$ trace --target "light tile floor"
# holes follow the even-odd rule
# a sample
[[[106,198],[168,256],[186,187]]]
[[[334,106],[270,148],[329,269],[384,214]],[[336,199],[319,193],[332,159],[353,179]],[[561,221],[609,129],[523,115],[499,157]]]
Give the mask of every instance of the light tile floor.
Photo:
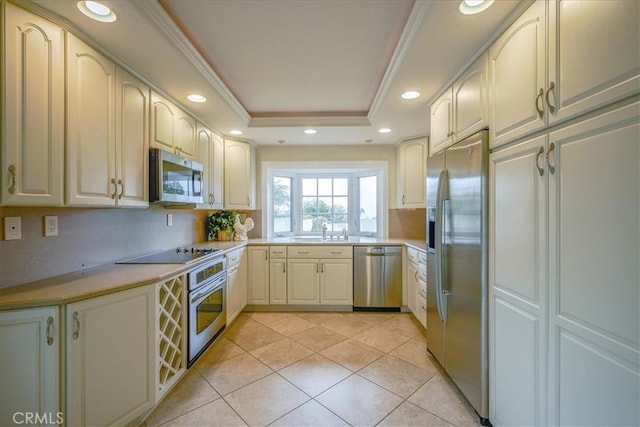
[[[242,313],[218,338],[144,422],[146,426],[350,426],[478,426],[478,420],[471,408],[426,350],[424,329],[407,313],[256,313]]]

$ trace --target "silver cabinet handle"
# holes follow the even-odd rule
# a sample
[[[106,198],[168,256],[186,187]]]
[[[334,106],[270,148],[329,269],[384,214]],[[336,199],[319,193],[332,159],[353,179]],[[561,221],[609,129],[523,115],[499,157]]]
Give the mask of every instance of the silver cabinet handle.
[[[113,190],[114,190],[112,194],[111,193],[111,198],[114,200],[117,194],[117,186],[115,178],[112,178],[110,181],[111,184],[113,184]]]
[[[251,201],[250,197],[247,197],[247,206],[250,206],[250,199]]]
[[[265,252],[265,260],[266,260],[270,259],[268,258],[269,252],[267,249]]]
[[[121,189],[119,194],[118,197],[119,200],[122,199],[124,192],[124,185],[122,180],[120,179],[119,178],[117,182]]]
[[[320,263],[320,272],[323,273],[324,273],[324,263]]]
[[[319,273],[319,263],[316,263],[316,273]]]
[[[538,151],[536,155],[535,161],[536,167],[540,176],[543,176],[544,174],[544,170],[539,164],[539,159],[541,155],[542,155],[544,151],[544,147],[540,146]]]
[[[47,320],[46,332],[47,342],[49,346],[53,345],[54,341],[54,336],[55,332],[54,325],[54,320],[52,316],[49,316]]]
[[[540,117],[543,117],[543,113],[544,113],[542,106],[540,106],[540,101],[541,101],[544,94],[544,91],[541,87],[535,99],[535,107]]]
[[[402,198],[402,203],[404,206],[405,202],[405,195],[403,195]]]
[[[283,262],[282,265],[282,272],[285,273],[286,273],[286,263]]]
[[[74,340],[78,339],[80,331],[80,323],[79,314],[78,312],[74,312],[73,317],[73,335],[72,335]]]
[[[549,95],[552,94],[555,87],[555,86],[554,82],[551,82],[549,87],[546,93],[546,96],[545,96],[547,104],[549,107],[550,112],[553,113],[555,110],[555,105],[550,102],[550,98]]]
[[[554,174],[555,170],[555,166],[553,166],[550,162],[550,156],[551,152],[555,149],[555,145],[552,141],[546,154],[546,160],[550,174]]]
[[[8,189],[8,191],[11,195],[15,193],[16,183],[16,169],[14,165],[9,165],[8,170],[8,171],[10,175],[11,183]]]
[[[211,200],[212,200],[211,204],[215,204],[215,194],[212,193],[211,196]]]

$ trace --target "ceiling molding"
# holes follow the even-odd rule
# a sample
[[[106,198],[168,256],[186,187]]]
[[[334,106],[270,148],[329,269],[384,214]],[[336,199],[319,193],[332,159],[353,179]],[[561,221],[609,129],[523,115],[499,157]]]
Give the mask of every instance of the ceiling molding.
[[[428,10],[432,0],[416,0],[396,48],[383,77],[380,85],[372,103],[368,116],[369,120],[371,121],[382,104],[387,93],[395,78],[397,72],[406,56],[413,41],[422,25],[423,19]]]
[[[250,119],[248,127],[252,128],[261,127],[320,127],[371,126],[371,123],[367,117],[361,116],[308,116],[290,117],[255,117]]]
[[[164,35],[180,50],[187,59],[202,75],[213,87],[244,123],[248,123],[251,117],[247,111],[214,71],[209,64],[191,42],[184,34],[157,0],[136,0],[132,3],[149,18],[149,19],[160,31]]]

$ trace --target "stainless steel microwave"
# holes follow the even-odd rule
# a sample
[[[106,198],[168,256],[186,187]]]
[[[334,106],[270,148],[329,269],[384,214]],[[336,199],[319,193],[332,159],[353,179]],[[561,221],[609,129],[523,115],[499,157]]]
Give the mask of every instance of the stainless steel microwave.
[[[202,193],[203,189],[203,165],[195,161],[187,159],[166,151],[154,148],[149,151],[149,169],[150,173],[149,186],[149,202],[161,204],[196,204],[203,203]]]

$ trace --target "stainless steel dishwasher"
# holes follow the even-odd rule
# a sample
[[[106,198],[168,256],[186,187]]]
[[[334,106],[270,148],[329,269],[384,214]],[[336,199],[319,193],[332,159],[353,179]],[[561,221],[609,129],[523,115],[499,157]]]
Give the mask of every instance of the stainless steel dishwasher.
[[[402,246],[354,246],[354,310],[373,310],[378,309],[399,311],[402,303]]]

